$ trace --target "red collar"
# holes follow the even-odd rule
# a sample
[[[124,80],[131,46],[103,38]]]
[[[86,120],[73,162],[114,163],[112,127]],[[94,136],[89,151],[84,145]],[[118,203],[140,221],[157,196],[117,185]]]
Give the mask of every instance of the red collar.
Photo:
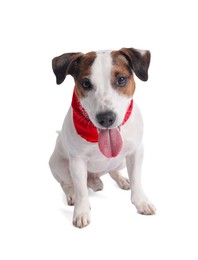
[[[90,120],[88,115],[85,110],[80,103],[74,90],[73,95],[72,101],[73,115],[73,120],[75,128],[78,134],[83,138],[89,142],[98,142],[98,131],[97,129]],[[122,125],[124,125],[129,118],[132,112],[133,106],[133,100],[131,100],[130,104],[126,112]]]

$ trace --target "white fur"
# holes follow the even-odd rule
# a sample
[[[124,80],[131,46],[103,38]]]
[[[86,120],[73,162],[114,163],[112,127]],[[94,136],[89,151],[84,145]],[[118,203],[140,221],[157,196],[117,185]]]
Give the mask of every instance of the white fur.
[[[145,50],[140,49],[136,49],[143,57],[145,55],[147,51]]]
[[[109,159],[104,156],[100,151],[97,143],[90,143],[86,141],[77,134],[72,119],[72,109],[70,108],[64,122],[62,130],[58,137],[54,151],[50,159],[50,167],[53,174],[56,179],[61,185],[67,197],[68,204],[71,205],[75,204],[73,220],[74,225],[81,228],[87,226],[90,222],[90,206],[88,196],[87,184],[94,190],[98,190],[102,189],[103,185],[99,177],[104,174],[110,173],[111,177],[116,181],[121,188],[126,189],[131,188],[131,198],[132,202],[136,207],[139,213],[146,214],[155,214],[155,207],[151,204],[143,191],[141,184],[141,167],[143,156],[142,136],[143,132],[143,124],[141,115],[139,110],[134,102],[132,115],[126,123],[122,126],[121,131],[123,142],[123,147],[120,153],[117,157]],[[122,122],[130,99],[120,95],[112,88],[110,79],[112,62],[109,51],[97,53],[97,57],[92,66],[92,70],[91,79],[94,84],[94,91],[90,91],[87,97],[82,99],[81,102],[92,121],[97,127],[97,123],[95,117],[97,113],[109,109],[114,111],[117,115],[117,119],[113,126],[119,126]],[[129,177],[129,181],[120,175],[118,171],[126,165]]]
[[[89,116],[92,121],[96,127],[101,128],[101,127],[96,120],[96,114],[101,112],[108,111],[108,110],[112,111],[117,115],[116,120],[111,127],[112,128],[121,124],[123,120],[125,114],[130,102],[130,98],[120,94],[111,87],[111,79],[112,59],[110,53],[112,51],[102,51],[97,53],[97,57],[94,62],[92,66],[92,74],[90,78],[94,86],[94,91],[89,92],[87,97],[83,98],[81,101],[82,104]]]

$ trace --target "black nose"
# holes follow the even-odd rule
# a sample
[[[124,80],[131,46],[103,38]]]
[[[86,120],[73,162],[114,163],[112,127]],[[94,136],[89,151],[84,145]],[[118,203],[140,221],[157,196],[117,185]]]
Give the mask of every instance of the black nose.
[[[115,113],[111,111],[107,111],[107,112],[97,114],[96,117],[96,118],[98,122],[102,127],[106,127],[107,128],[111,126],[112,126],[116,119],[116,115]]]

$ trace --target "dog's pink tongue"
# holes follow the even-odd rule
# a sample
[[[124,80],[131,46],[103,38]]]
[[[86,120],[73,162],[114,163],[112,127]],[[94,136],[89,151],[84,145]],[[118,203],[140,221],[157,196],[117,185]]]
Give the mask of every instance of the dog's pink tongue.
[[[116,157],[119,153],[121,151],[122,145],[122,138],[120,134],[120,132],[118,128],[114,128],[112,129],[102,130],[99,132],[98,141],[98,145],[101,152],[108,158]]]

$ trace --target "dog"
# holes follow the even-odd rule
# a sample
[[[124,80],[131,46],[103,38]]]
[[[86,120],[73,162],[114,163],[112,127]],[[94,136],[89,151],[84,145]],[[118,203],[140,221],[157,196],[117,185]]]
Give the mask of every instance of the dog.
[[[143,127],[142,117],[137,106],[133,101],[133,97],[136,86],[134,76],[135,74],[141,81],[147,81],[151,54],[149,50],[140,50],[133,48],[123,48],[116,51],[109,50],[93,52],[89,52],[85,54],[79,52],[73,53],[67,53],[57,57],[52,60],[52,65],[53,71],[56,77],[56,83],[61,84],[65,79],[67,75],[71,75],[74,79],[75,84],[71,106],[67,114],[63,124],[62,130],[58,135],[54,151],[50,158],[49,164],[52,172],[55,178],[60,184],[66,195],[68,205],[74,205],[73,225],[79,228],[87,226],[90,222],[90,205],[88,197],[88,187],[95,191],[102,190],[103,184],[100,178],[102,175],[108,173],[122,189],[131,189],[131,200],[137,209],[138,213],[146,215],[151,215],[155,214],[156,210],[145,194],[141,184],[141,168],[143,157],[143,147],[142,143]],[[126,166],[127,168],[129,180],[123,176],[118,172]]]

